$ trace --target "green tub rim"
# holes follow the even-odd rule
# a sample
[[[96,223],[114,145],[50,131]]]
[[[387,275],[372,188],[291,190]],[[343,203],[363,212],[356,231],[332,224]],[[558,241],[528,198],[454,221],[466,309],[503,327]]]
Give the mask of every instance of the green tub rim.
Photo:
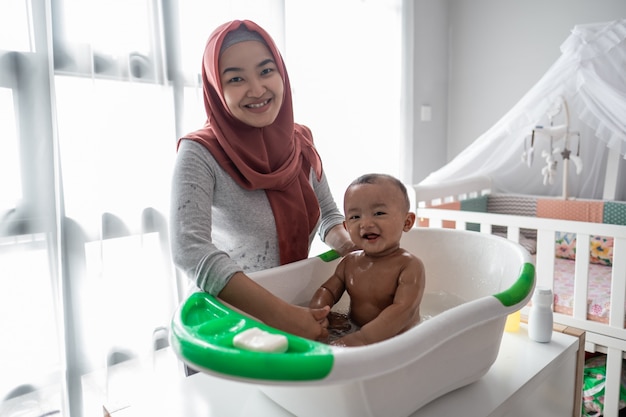
[[[171,324],[173,348],[180,354],[191,367],[198,367],[223,374],[245,378],[268,380],[293,381],[316,380],[326,377],[332,370],[334,357],[330,346],[290,334],[271,327],[231,309],[208,293],[198,292],[190,295],[176,312]],[[236,334],[253,327],[275,334],[282,334],[288,338],[288,350],[284,353],[272,353],[248,351],[234,347],[232,341]]]
[[[527,262],[522,265],[520,275],[514,284],[505,291],[495,294],[494,295],[504,306],[509,307],[516,305],[525,300],[529,295],[534,287],[535,279],[535,268],[533,264]]]

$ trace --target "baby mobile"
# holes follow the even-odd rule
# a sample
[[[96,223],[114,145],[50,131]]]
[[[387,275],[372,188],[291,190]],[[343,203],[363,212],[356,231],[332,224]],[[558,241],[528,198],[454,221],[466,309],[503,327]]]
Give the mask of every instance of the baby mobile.
[[[522,161],[531,167],[534,159],[535,143],[535,139],[540,137],[549,138],[549,150],[542,150],[541,157],[545,159],[546,164],[541,170],[544,185],[553,184],[556,175],[557,163],[556,156],[560,154],[563,161],[563,198],[568,199],[568,183],[569,161],[573,162],[575,166],[577,176],[581,173],[583,168],[582,161],[580,157],[580,132],[569,132],[569,111],[566,100],[561,96],[558,101],[548,110],[547,115],[549,126],[537,125],[532,131],[530,138],[530,146],[527,144],[529,137],[527,136],[524,141],[524,150],[522,154]],[[564,122],[561,124],[555,124],[555,117],[563,113]],[[574,154],[572,143],[574,138],[576,138],[576,150]],[[561,146],[557,146],[562,142]]]

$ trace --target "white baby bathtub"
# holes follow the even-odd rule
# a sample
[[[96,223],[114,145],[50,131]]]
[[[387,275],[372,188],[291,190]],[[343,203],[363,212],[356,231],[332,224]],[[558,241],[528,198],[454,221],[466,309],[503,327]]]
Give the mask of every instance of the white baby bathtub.
[[[234,335],[249,327],[258,327],[274,333],[285,334],[228,309],[208,294],[194,293],[177,311],[172,322],[172,346],[181,359],[192,367],[211,374],[256,384],[271,399],[297,416],[407,416],[435,398],[477,380],[487,372],[497,357],[507,315],[522,308],[529,300],[534,287],[535,273],[530,254],[519,245],[500,237],[474,232],[445,229],[414,228],[403,236],[402,246],[421,258],[426,268],[426,289],[421,308],[422,315],[432,317],[404,333],[388,340],[363,347],[339,348],[289,335],[289,350],[284,353],[265,353],[242,351],[231,345]],[[295,304],[306,305],[314,292],[333,272],[338,260],[326,261],[318,257],[251,274],[254,279],[280,297]],[[345,297],[339,304],[347,303]]]

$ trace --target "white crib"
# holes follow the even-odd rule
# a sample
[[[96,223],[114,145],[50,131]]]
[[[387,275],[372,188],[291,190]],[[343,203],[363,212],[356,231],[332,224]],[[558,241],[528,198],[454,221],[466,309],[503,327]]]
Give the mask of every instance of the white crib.
[[[610,308],[604,323],[588,317],[588,291],[590,258],[588,250],[577,252],[573,266],[574,275],[570,278],[573,282],[572,315],[554,312],[555,323],[581,329],[586,332],[585,351],[590,352],[600,352],[606,354],[606,378],[604,408],[604,417],[617,417],[619,412],[619,400],[622,370],[622,358],[626,358],[625,304],[626,292],[626,226],[619,225],[533,217],[520,215],[467,211],[449,208],[455,203],[490,195],[491,183],[489,177],[479,177],[471,179],[426,186],[414,185],[416,213],[422,227],[451,227],[451,220],[457,229],[466,229],[469,224],[482,233],[491,233],[495,228],[506,226],[506,238],[517,242],[526,239],[519,230],[536,230],[536,264],[537,286],[546,286],[554,289],[555,269],[555,235],[559,232],[576,233],[578,242],[587,242],[592,234],[613,238],[613,253],[610,286]],[[526,316],[528,307],[522,309],[522,317]],[[443,204],[447,209],[434,207]]]

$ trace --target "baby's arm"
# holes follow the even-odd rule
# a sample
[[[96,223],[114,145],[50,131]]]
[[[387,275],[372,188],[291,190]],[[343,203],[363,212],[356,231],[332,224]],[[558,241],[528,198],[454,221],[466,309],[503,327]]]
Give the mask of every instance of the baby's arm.
[[[425,270],[423,264],[419,258],[413,257],[399,274],[397,287],[393,302],[387,307],[374,319],[363,326],[360,330],[347,335],[337,340],[333,344],[345,346],[361,346],[381,341],[392,337],[406,330],[419,322],[419,308],[423,295],[425,283]]]
[[[344,258],[337,267],[334,273],[314,294],[309,304],[309,308],[322,308],[326,306],[332,307],[341,297],[345,289],[344,274],[346,259]]]

